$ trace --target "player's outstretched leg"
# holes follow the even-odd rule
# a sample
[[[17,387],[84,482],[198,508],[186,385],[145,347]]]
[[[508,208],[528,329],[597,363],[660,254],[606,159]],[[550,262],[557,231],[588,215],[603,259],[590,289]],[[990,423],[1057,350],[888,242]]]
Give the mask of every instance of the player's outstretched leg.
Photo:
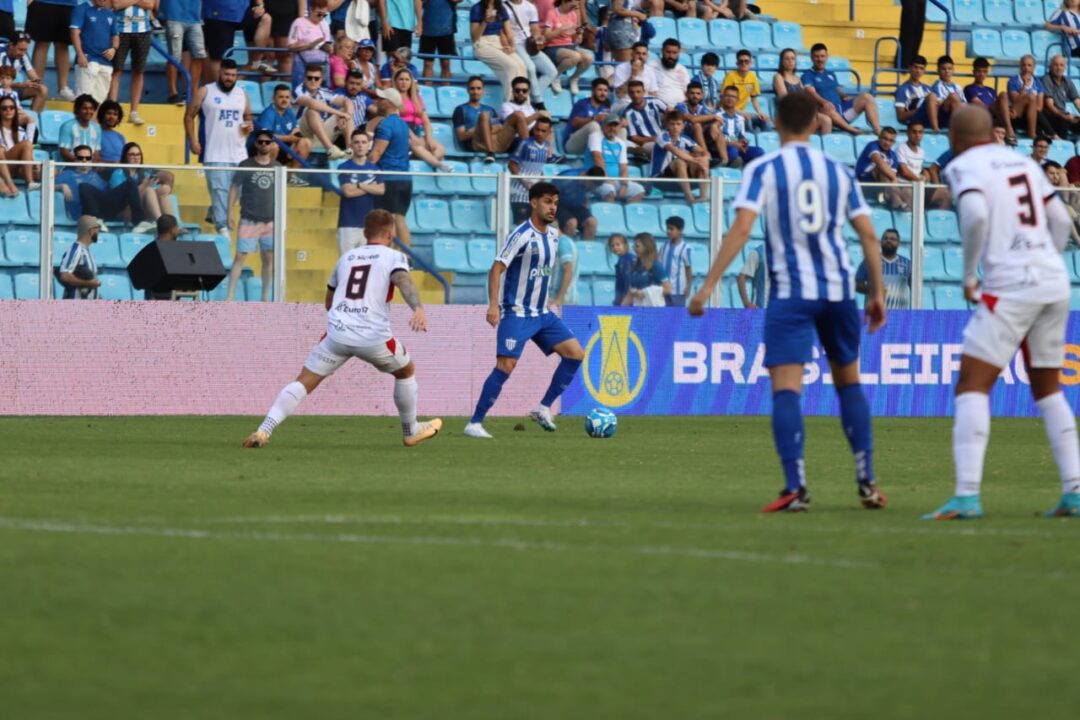
[[[400,417],[403,435],[403,444],[407,447],[413,447],[436,436],[442,428],[442,419],[435,418],[427,422],[417,422],[417,409],[418,386],[415,376],[410,374],[407,378],[396,378],[393,396]],[[411,373],[411,363],[408,369]]]
[[[491,372],[483,385],[480,396],[471,419],[464,429],[464,434],[468,437],[489,439],[493,437],[483,428],[482,423],[487,413],[497,400],[502,388],[509,376],[508,372],[496,366]]]
[[[989,395],[982,392],[962,392],[955,397],[955,416],[953,432],[953,451],[956,474],[956,486],[955,495],[936,511],[923,516],[923,520],[958,520],[977,519],[983,515],[980,494],[984,460],[990,434],[990,416]],[[963,379],[963,367],[960,373]]]
[[[298,380],[290,383],[281,390],[257,431],[253,433],[244,441],[242,446],[246,448],[260,448],[266,445],[277,426],[287,418],[307,395],[309,390]]]
[[[795,512],[808,510],[810,498],[805,486],[804,459],[804,425],[801,410],[801,398],[799,393],[789,389],[782,389],[773,394],[772,428],[777,452],[780,458],[785,478],[785,487],[774,501],[762,509],[768,513],[782,511]]]
[[[872,457],[873,451],[871,415],[859,382],[837,387],[843,429],[852,451],[856,469],[857,492],[863,506],[869,509],[879,509],[885,507],[888,501],[878,488],[874,477]]]
[[[572,338],[563,341],[556,345],[553,349],[562,359],[554,371],[552,379],[546,392],[539,405],[529,413],[529,418],[538,423],[545,431],[553,432],[557,429],[552,416],[551,407],[573,379],[582,363],[584,356],[584,352],[577,340]],[[561,319],[557,324],[562,326]]]
[[[1040,399],[1036,403],[1043,417],[1046,432],[1059,472],[1062,488],[1062,496],[1058,503],[1046,513],[1046,517],[1080,517],[1080,445],[1078,445],[1076,423],[1073,412],[1063,394],[1059,390]],[[1054,368],[1052,382],[1057,383],[1058,370]],[[1030,374],[1034,375],[1043,371],[1033,369]],[[1033,391],[1036,385],[1035,378],[1032,378]]]

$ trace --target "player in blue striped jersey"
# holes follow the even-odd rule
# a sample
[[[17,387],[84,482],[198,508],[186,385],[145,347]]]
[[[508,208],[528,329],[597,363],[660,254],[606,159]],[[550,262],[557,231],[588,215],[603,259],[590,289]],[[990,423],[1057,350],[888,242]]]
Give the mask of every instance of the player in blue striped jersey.
[[[879,245],[860,188],[848,168],[807,144],[816,126],[816,98],[805,91],[795,91],[779,100],[776,119],[783,147],[748,165],[735,203],[736,217],[700,290],[691,298],[690,315],[703,315],[705,304],[725,271],[744,246],[759,213],[766,213],[766,255],[771,285],[764,330],[765,365],[769,370],[773,393],[773,435],[785,476],[785,487],[776,500],[765,507],[765,512],[806,510],[808,505],[803,456],[804,431],[800,402],[804,365],[812,361],[815,329],[825,351],[839,399],[842,423],[855,459],[857,490],[862,503],[867,508],[881,508],[888,502],[877,489],[872,466],[872,438],[869,408],[859,383],[860,320],[855,302],[854,271],[842,234],[844,219],[849,219],[858,234],[867,263],[868,289],[865,314],[870,333],[884,325],[886,315]]]
[[[486,319],[497,331],[496,365],[484,383],[474,414],[464,429],[465,436],[477,438],[492,438],[482,424],[487,413],[497,400],[503,385],[515,368],[527,342],[532,341],[547,355],[556,353],[562,358],[540,403],[528,416],[547,431],[556,431],[550,407],[571,382],[584,358],[584,352],[578,340],[549,305],[555,267],[558,261],[560,232],[555,226],[559,200],[559,189],[550,182],[538,182],[529,189],[530,218],[512,231],[503,244],[488,274],[489,302]]]

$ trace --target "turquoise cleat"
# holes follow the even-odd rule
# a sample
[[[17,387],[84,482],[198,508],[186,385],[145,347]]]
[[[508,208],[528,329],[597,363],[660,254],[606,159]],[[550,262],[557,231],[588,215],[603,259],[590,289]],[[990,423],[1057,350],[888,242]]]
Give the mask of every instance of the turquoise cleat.
[[[1044,515],[1049,518],[1062,517],[1080,517],[1080,493],[1064,493],[1057,505]]]
[[[971,520],[981,518],[983,513],[979,494],[972,496],[954,496],[941,507],[933,512],[922,516],[922,520]]]

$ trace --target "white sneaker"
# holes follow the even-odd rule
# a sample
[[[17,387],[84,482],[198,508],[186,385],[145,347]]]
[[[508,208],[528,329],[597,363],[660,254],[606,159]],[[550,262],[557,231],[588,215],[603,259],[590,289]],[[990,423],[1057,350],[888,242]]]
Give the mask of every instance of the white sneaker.
[[[494,437],[484,429],[481,423],[468,423],[464,429],[464,435],[468,437],[488,439],[492,439]]]
[[[563,90],[560,78],[556,77],[550,82],[550,87],[554,95],[560,94]]]
[[[335,146],[331,146],[327,151],[327,155],[330,160],[337,160],[342,159],[348,157],[348,154],[339,148]]]
[[[27,184],[27,191],[31,192],[41,189],[41,182],[31,182]]]
[[[577,78],[569,80],[569,90],[572,95],[577,96],[580,92],[579,86]]]
[[[128,118],[129,122],[137,126],[143,125],[145,121],[140,116],[137,111],[133,110],[129,112]]]
[[[69,101],[73,101],[76,97],[74,91],[70,87],[66,86],[59,91],[58,96],[61,100]]]
[[[549,408],[539,405],[529,413],[529,418],[541,426],[545,431],[554,432],[557,428],[554,422]]]
[[[156,230],[156,222],[147,220],[135,225],[132,230],[132,233],[139,234],[149,233]]]
[[[230,237],[229,228],[224,226],[216,228],[216,233],[219,235],[227,238]]]
[[[450,174],[454,172],[454,166],[448,164],[444,162],[438,164],[437,169],[441,172]]]

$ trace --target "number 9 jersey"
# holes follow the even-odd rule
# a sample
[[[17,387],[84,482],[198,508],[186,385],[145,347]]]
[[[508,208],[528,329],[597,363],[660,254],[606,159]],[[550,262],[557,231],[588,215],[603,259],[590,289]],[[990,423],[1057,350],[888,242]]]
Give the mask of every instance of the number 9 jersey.
[[[850,169],[805,143],[788,143],[781,148],[754,161],[744,171],[742,183],[734,204],[735,209],[748,209],[759,215],[764,214],[767,239],[765,245],[770,284],[770,299],[824,300],[834,302],[855,300],[855,269],[848,254],[842,232],[846,220],[869,213],[869,209]]]
[[[408,261],[402,253],[388,246],[374,244],[357,247],[341,256],[328,282],[328,289],[335,291],[328,313],[327,336],[343,345],[361,347],[380,345],[392,338],[389,316],[389,305],[393,295],[394,287],[390,279],[395,271],[409,272]]]

